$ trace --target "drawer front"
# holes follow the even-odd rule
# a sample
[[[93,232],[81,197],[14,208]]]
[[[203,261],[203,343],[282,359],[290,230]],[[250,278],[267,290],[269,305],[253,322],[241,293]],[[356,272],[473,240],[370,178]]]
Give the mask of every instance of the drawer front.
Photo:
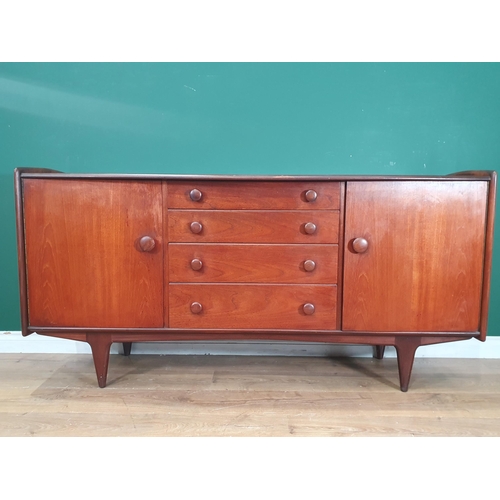
[[[199,329],[236,329],[241,330],[256,329],[336,330],[337,290],[336,285],[246,285],[198,284],[194,285],[184,284],[170,284],[169,289],[169,327],[174,328]]]
[[[168,220],[169,242],[217,243],[322,243],[338,243],[339,229],[339,211],[224,211],[168,210]]]
[[[338,210],[340,206],[340,182],[334,182],[270,181],[174,181],[170,181],[168,185],[168,208],[206,209],[283,210]]]
[[[304,283],[333,284],[337,283],[338,245],[291,245],[185,244],[169,244],[169,282],[180,282],[212,283],[216,282],[255,283]]]

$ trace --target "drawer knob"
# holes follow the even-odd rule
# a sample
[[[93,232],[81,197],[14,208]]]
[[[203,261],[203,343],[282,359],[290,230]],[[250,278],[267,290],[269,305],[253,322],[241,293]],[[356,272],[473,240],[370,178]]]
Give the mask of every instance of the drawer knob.
[[[148,236],[143,236],[139,241],[139,246],[142,252],[151,252],[155,247],[155,241],[152,237]]]
[[[305,233],[310,235],[315,233],[317,228],[317,227],[314,223],[310,222],[309,222],[304,225],[304,229]]]
[[[196,258],[191,261],[191,268],[196,271],[197,271],[201,270],[203,266],[203,262],[199,259]]]
[[[192,201],[196,201],[197,202],[201,201],[202,197],[202,193],[200,190],[196,189],[192,189],[189,194]]]
[[[190,307],[192,313],[195,314],[199,314],[202,312],[203,308],[203,306],[198,302],[193,302]]]
[[[309,315],[310,315],[314,314],[315,310],[315,306],[314,305],[310,303],[307,303],[303,305],[303,310],[304,314]]]
[[[316,201],[317,197],[318,196],[316,191],[312,190],[307,190],[305,193],[305,198],[307,202],[312,202]]]
[[[202,231],[203,227],[203,225],[199,222],[195,222],[197,221],[190,223],[190,228],[193,234],[198,234]]]
[[[368,242],[366,239],[362,238],[355,238],[352,243],[353,250],[357,253],[363,253],[367,251],[368,247]]]
[[[303,262],[304,270],[308,272],[312,272],[315,269],[316,265],[314,261],[312,260],[307,260]]]

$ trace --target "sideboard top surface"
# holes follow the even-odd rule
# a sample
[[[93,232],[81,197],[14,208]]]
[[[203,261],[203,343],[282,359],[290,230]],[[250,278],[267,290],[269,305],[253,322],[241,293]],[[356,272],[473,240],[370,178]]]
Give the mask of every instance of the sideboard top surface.
[[[15,169],[23,178],[43,178],[88,179],[104,180],[108,179],[121,180],[162,180],[173,181],[177,180],[220,181],[371,181],[398,180],[405,181],[450,180],[491,180],[495,173],[494,171],[472,171],[460,172],[442,176],[383,175],[379,176],[375,175],[325,175],[303,176],[289,176],[283,175],[273,176],[259,175],[255,176],[241,175],[226,175],[166,174],[121,174],[91,173],[64,173],[52,170],[26,167]]]

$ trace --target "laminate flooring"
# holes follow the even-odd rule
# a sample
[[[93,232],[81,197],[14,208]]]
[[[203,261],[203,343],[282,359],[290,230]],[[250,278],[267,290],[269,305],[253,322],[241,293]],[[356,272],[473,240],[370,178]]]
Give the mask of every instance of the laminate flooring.
[[[124,436],[170,436],[201,437],[244,436],[248,437],[315,436],[327,437],[388,436],[500,436],[500,360],[484,359],[450,359],[416,358],[409,390],[403,394],[399,389],[396,359],[245,356],[199,356],[111,355],[106,389],[98,389],[92,358],[86,354],[1,354],[0,359],[0,436]]]

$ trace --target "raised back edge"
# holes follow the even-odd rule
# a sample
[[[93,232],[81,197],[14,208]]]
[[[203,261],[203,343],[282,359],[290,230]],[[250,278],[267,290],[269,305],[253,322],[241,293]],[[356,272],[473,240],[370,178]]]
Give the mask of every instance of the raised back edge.
[[[494,227],[496,200],[497,180],[497,176],[496,172],[492,171],[489,185],[486,224],[485,249],[483,272],[483,282],[480,325],[480,333],[479,340],[484,341],[486,340],[488,321],[488,316],[490,300],[491,276],[493,251]]]

